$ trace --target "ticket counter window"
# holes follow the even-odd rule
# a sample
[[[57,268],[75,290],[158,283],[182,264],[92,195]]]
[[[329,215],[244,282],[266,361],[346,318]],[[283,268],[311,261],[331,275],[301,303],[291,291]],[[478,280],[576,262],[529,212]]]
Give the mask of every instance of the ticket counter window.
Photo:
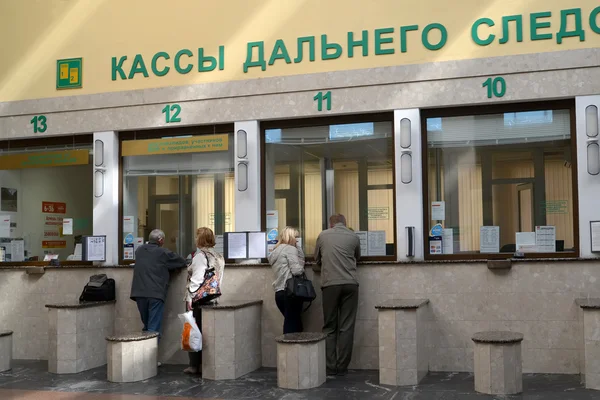
[[[302,236],[304,250],[309,258],[314,253],[317,235],[326,228],[329,215],[340,213],[346,216],[348,227],[359,234],[363,248],[363,257],[395,256],[393,145],[393,125],[391,121],[381,121],[301,127],[265,128],[265,184],[267,215],[267,231],[276,224],[278,229],[288,226],[299,227]]]
[[[122,142],[122,154],[141,153],[123,156],[123,245],[135,244],[137,240],[147,241],[150,232],[154,229],[162,229],[165,234],[165,247],[185,256],[191,253],[195,248],[195,232],[198,227],[209,227],[218,235],[235,230],[234,219],[234,195],[233,140],[231,135],[203,135],[178,138],[158,139]],[[166,154],[147,154],[149,149],[160,149],[159,152],[174,151]],[[131,251],[128,256],[124,251],[124,259],[130,259]]]
[[[429,217],[429,228],[432,238],[441,237],[442,245],[426,245],[428,256],[471,255],[486,257],[496,254],[512,257],[515,253],[533,257],[548,253],[575,254],[576,244],[574,183],[571,131],[571,109],[522,110],[482,115],[464,115],[426,118],[427,140],[427,203],[425,207]]]
[[[93,234],[93,175],[91,149],[91,137],[77,137],[77,142],[67,146],[50,144],[41,146],[34,145],[21,148],[14,146],[0,149],[0,262],[8,263],[23,262],[42,262],[57,258],[61,264],[76,263],[81,261],[81,236]],[[58,141],[74,140],[65,138]],[[24,147],[28,144],[21,141]]]

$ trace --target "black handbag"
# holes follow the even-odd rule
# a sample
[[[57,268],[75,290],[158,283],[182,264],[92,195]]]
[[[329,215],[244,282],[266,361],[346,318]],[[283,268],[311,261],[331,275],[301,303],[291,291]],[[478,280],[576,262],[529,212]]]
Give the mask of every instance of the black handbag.
[[[286,285],[285,292],[288,297],[310,303],[304,311],[308,310],[308,309],[312,303],[312,301],[316,299],[317,295],[313,285],[311,281],[304,274],[298,276],[294,276],[286,281]]]
[[[79,300],[81,302],[113,301],[116,299],[116,285],[114,279],[107,278],[104,274],[92,276],[84,288]]]

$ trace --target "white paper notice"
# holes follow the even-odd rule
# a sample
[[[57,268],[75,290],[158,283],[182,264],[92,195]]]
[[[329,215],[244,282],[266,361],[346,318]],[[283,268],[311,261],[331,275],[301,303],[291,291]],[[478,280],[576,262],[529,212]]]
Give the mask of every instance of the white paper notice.
[[[499,226],[482,226],[480,229],[480,253],[499,253],[499,241],[500,237],[499,234],[500,228]]]
[[[105,261],[106,255],[106,237],[97,236],[93,237],[86,237],[86,260],[83,261]]]
[[[442,201],[431,202],[431,219],[434,221],[444,221],[445,219],[445,203],[446,202]]]
[[[215,238],[216,238],[215,251],[220,254],[222,255],[224,250],[224,240],[223,235],[216,235]]]
[[[355,232],[359,238],[360,240],[361,252],[361,256],[367,256],[369,255],[368,250],[368,232],[366,231],[357,231],[359,232]]]
[[[278,228],[278,211],[276,210],[270,210],[268,211],[267,212],[266,220],[267,226],[267,230],[275,228]]]
[[[248,235],[248,242],[249,246],[248,251],[248,259],[258,259],[267,257],[266,251],[267,247],[266,232],[249,232]]]
[[[124,216],[123,219],[123,232],[128,233],[134,233],[138,231],[135,227],[135,217],[133,216]]]
[[[81,261],[82,257],[82,244],[80,243],[76,244],[75,243],[74,256],[73,260],[80,261]]]
[[[24,261],[24,241],[22,240],[15,240],[11,241],[11,261],[19,262],[20,261]]]
[[[591,251],[594,252],[600,252],[600,221],[592,221],[591,223],[590,221],[591,239]]]
[[[525,253],[528,252],[537,252],[536,241],[536,236],[535,232],[516,232],[516,251]]]
[[[386,256],[386,231],[368,231],[368,256]]]
[[[232,259],[246,259],[247,250],[246,233],[228,233],[227,240],[228,238],[227,249],[227,258]]]
[[[73,235],[73,219],[71,218],[63,218],[63,222],[62,220],[63,226],[63,235]]]
[[[0,238],[10,238],[11,236],[11,232],[10,228],[11,222],[11,217],[7,215],[4,215],[0,216]]]
[[[556,228],[553,226],[536,226],[536,230],[535,234],[536,238],[536,245],[539,252],[546,253],[552,253],[556,252]]]
[[[443,254],[453,254],[454,246],[453,233],[453,229],[444,229],[443,232],[442,240],[443,246]]]

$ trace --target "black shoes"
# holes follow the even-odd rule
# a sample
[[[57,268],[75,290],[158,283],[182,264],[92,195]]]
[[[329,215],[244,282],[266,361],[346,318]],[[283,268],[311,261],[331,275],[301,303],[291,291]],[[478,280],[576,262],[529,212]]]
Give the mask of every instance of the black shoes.
[[[347,375],[348,374],[348,370],[335,370],[327,368],[326,371],[326,375],[329,377],[337,376],[342,377]]]

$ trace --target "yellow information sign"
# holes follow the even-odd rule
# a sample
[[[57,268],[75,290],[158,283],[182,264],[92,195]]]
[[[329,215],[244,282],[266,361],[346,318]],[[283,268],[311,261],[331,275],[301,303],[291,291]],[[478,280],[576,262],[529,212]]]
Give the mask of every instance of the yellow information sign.
[[[144,140],[134,140],[122,142],[122,156],[156,155],[167,154],[228,151],[228,134],[220,134],[218,135],[208,135],[183,138],[156,139]]]
[[[11,170],[18,169],[39,168],[78,165],[85,165],[89,163],[89,150],[70,150],[68,151],[43,152],[15,154],[0,156],[0,170]]]

